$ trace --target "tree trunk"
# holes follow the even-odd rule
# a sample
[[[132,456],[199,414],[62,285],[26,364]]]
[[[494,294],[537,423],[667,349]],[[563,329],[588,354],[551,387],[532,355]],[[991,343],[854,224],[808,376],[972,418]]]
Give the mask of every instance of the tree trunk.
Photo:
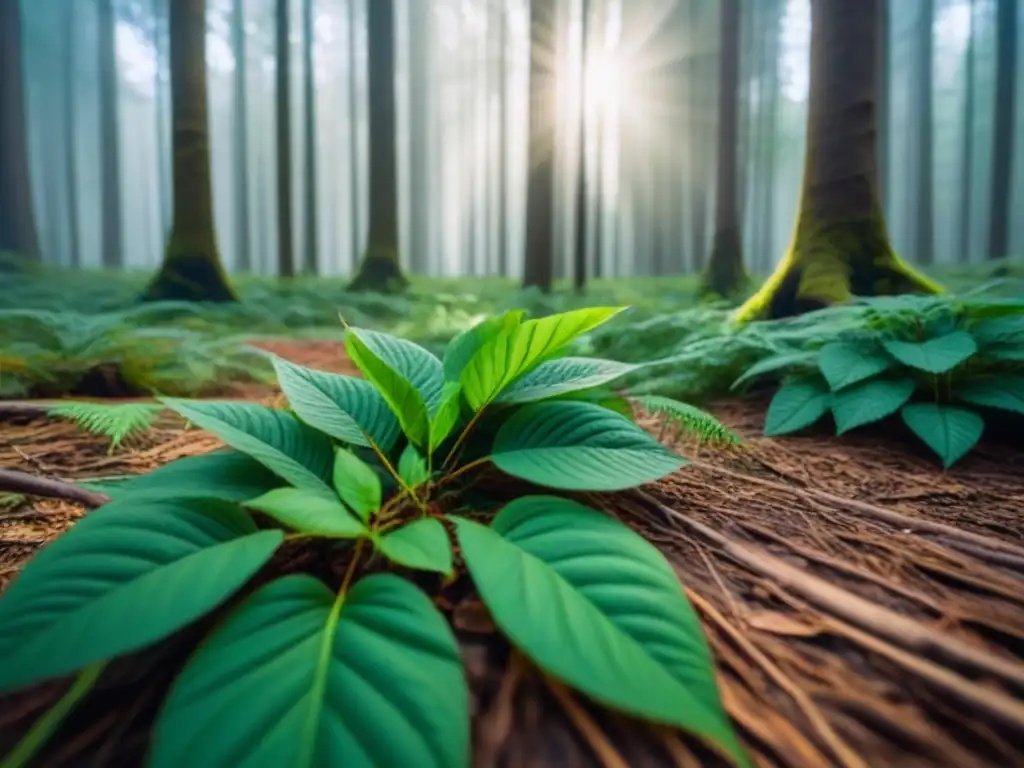
[[[367,7],[369,118],[369,220],[368,245],[358,272],[350,284],[350,290],[365,290],[379,292],[396,292],[406,289],[408,282],[400,268],[399,251],[399,220],[397,188],[394,31],[393,0],[369,0]]]
[[[232,44],[235,61],[234,84],[234,118],[235,122],[234,157],[236,248],[235,267],[241,271],[251,271],[252,265],[249,206],[247,74],[247,52],[245,28],[244,0],[234,0],[232,14]]]
[[[496,13],[499,19],[499,48],[497,53],[499,65],[498,106],[499,117],[498,144],[498,225],[498,251],[497,258],[499,275],[506,278],[509,274],[508,253],[508,194],[508,107],[508,10],[504,3],[497,5]]]
[[[587,162],[586,143],[587,129],[586,76],[588,60],[589,41],[588,37],[590,0],[581,0],[581,35],[580,98],[578,164],[575,195],[575,206],[574,268],[573,273],[574,287],[577,293],[583,293],[587,278],[587,179],[586,168]]]
[[[303,0],[303,41],[305,160],[305,222],[305,246],[302,262],[303,274],[314,275],[318,272],[317,173],[317,141],[315,101],[316,97],[314,59],[314,0]]]
[[[921,5],[921,17],[918,23],[917,57],[916,68],[918,79],[916,91],[917,105],[917,180],[916,253],[917,261],[922,264],[932,264],[934,259],[933,146],[933,50],[934,0],[922,0]]]
[[[295,263],[293,239],[290,96],[290,0],[276,0],[275,56],[276,60],[276,100],[275,104],[276,126],[277,176],[278,260],[278,277],[289,278],[295,275]]]
[[[432,60],[431,37],[428,33],[432,10],[427,3],[409,3],[407,7],[409,16],[409,47],[410,69],[409,106],[409,186],[410,192],[408,257],[409,271],[426,275],[429,269],[429,256],[434,224],[431,217],[430,196],[430,138],[432,130],[430,117]]]
[[[221,263],[217,248],[213,214],[206,86],[206,0],[172,0],[169,11],[172,124],[173,221],[162,267],[143,296],[144,300],[214,301],[223,302],[236,300]]]
[[[719,61],[719,110],[715,229],[712,251],[704,277],[704,288],[709,293],[725,297],[740,291],[746,281],[741,242],[738,196],[738,105],[740,38],[740,0],[722,0]]]
[[[881,6],[878,15],[878,45],[877,54],[879,58],[877,83],[878,87],[877,107],[878,153],[878,173],[877,186],[880,205],[884,206],[886,190],[888,182],[890,135],[889,124],[890,107],[889,102],[890,97],[891,47],[889,40],[889,0],[880,0]]]
[[[701,270],[705,263],[707,207],[707,182],[708,178],[707,141],[713,134],[704,123],[709,105],[705,56],[699,52],[702,48],[697,44],[702,30],[701,0],[691,0],[690,15],[690,26],[694,52],[690,58],[689,84],[690,88],[689,123],[689,136],[691,157],[693,161],[690,173],[690,203],[691,207],[693,268],[695,272]]]
[[[973,177],[973,135],[975,99],[974,92],[976,46],[974,25],[975,9],[975,0],[970,0],[966,46],[965,83],[961,153],[961,177],[959,204],[960,219],[958,229],[958,262],[967,264],[970,260],[972,219],[971,212]]]
[[[22,28],[19,0],[0,0],[0,190],[4,191],[0,197],[0,253],[8,252],[38,260],[40,254],[28,164],[27,117],[25,104],[21,38]]]
[[[995,114],[993,131],[989,245],[988,254],[989,259],[1000,259],[1009,256],[1010,203],[1013,162],[1018,26],[1018,0],[998,0],[996,24],[996,59]]]
[[[163,65],[166,55],[165,39],[158,26],[154,42],[156,62],[154,77],[154,98],[156,110],[156,139],[158,150],[158,167],[159,201],[161,216],[161,232],[164,237],[168,236],[173,214],[170,202],[171,181],[168,161],[171,153],[167,136],[167,124],[165,103],[166,89],[162,75]],[[167,21],[167,9],[169,0],[152,0],[152,12],[155,20],[159,18]]]
[[[877,54],[880,0],[812,0],[811,60],[804,173],[798,216],[791,246],[770,279],[736,313],[737,323],[763,316],[782,317],[849,300],[854,295],[874,295],[913,292],[938,293],[939,286],[912,270],[896,256],[890,244],[877,193],[876,99],[879,58]]]
[[[76,66],[76,39],[78,31],[76,24],[75,4],[70,3],[64,8],[62,49],[63,63],[63,86],[64,158],[66,172],[65,181],[67,192],[69,238],[69,259],[72,266],[80,266],[81,262],[78,185],[77,136],[77,110],[76,87],[78,83],[78,72]]]
[[[116,17],[113,10],[113,0],[98,0],[100,86],[99,90],[101,175],[102,219],[102,266],[116,269],[123,265],[121,184],[120,171],[120,160],[118,84],[115,31]]]
[[[351,258],[353,262],[362,249],[362,242],[360,236],[360,156],[358,100],[358,70],[356,22],[357,22],[356,0],[348,0],[349,12],[347,23],[349,57],[348,61],[349,71],[348,98],[351,175],[350,197],[351,235]]]
[[[553,0],[530,0],[529,134],[527,199],[526,206],[526,247],[524,277],[524,287],[536,287],[547,294],[552,288],[554,272],[554,123],[556,107],[555,77],[553,48],[556,26],[556,10]]]

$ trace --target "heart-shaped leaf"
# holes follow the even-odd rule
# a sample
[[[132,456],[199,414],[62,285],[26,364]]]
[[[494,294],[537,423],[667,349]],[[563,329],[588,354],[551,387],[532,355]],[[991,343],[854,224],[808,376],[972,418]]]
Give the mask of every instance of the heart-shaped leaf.
[[[315,492],[330,498],[335,495],[330,482],[333,459],[333,447],[328,437],[288,414],[251,403],[186,400],[171,398],[161,398],[161,402],[197,426],[215,435],[231,447],[248,455],[294,486]]]
[[[683,458],[663,447],[652,437],[625,417],[594,404],[576,401],[556,401],[531,404],[520,409],[498,429],[492,449],[491,460],[503,472],[543,486],[567,490],[612,491],[635,487],[671,474],[686,463]]]
[[[895,413],[909,400],[916,388],[916,382],[911,379],[888,380],[884,379],[875,379],[861,382],[835,393],[832,405],[832,411],[838,434],[843,434],[855,428],[881,420]]]
[[[94,662],[106,660],[147,647],[210,612],[240,588],[263,566],[283,539],[282,531],[258,531],[249,516],[235,504],[211,500],[170,500],[140,504],[129,498],[93,511],[41,551],[25,567],[0,600],[0,690],[9,690],[71,673]]]
[[[847,341],[837,341],[824,345],[819,352],[818,363],[821,373],[833,391],[837,391],[884,372],[893,366],[893,360],[883,353],[856,343]]]
[[[798,431],[815,423],[829,410],[833,397],[826,383],[822,379],[814,378],[787,379],[775,394],[767,410],[764,432],[765,436],[778,436]]]
[[[639,369],[644,366],[607,360],[571,357],[565,357],[543,363],[530,372],[514,381],[495,398],[495,403],[512,404],[533,402],[553,398],[572,392],[601,386]]]
[[[359,378],[309,369],[291,363],[275,356],[273,362],[279,381],[291,407],[302,420],[319,430],[347,444],[369,448],[371,438],[384,452],[391,450],[400,432],[398,421],[385,400],[370,382]]]
[[[279,488],[246,502],[245,506],[268,515],[297,532],[337,538],[357,538],[368,533],[364,523],[358,519],[338,500],[333,500],[296,488]]]
[[[905,365],[916,369],[935,374],[945,373],[959,365],[978,351],[977,344],[971,334],[965,331],[955,331],[921,342],[913,342],[894,340],[883,340],[883,346],[896,360]]]
[[[377,539],[377,544],[380,550],[389,560],[403,566],[420,570],[449,574],[453,571],[451,545],[445,528],[437,519],[423,517]]]
[[[421,768],[467,768],[470,762],[469,697],[458,647],[446,620],[419,589],[394,574],[377,574],[361,579],[343,599],[338,599],[317,580],[307,575],[292,575],[266,585],[246,600],[198,649],[174,683],[156,723],[150,755],[151,768],[180,768],[201,755],[204,766],[286,766],[298,768],[343,764],[355,768],[402,766]]]
[[[565,499],[547,496],[521,497],[505,507],[488,527],[466,519],[454,518],[462,554],[479,593],[504,635],[539,667],[596,700],[639,717],[682,728],[709,740],[741,762],[745,759],[719,699],[712,658],[699,623],[672,570],[652,545],[611,517]]]
[[[949,467],[961,458],[978,443],[984,430],[984,421],[978,414],[963,409],[931,403],[917,403],[902,407],[901,414],[904,421],[911,430],[940,457],[945,467]]]
[[[333,474],[334,486],[339,496],[362,520],[367,521],[381,507],[382,489],[380,480],[374,469],[350,452],[340,448],[336,453]]]
[[[971,380],[957,389],[954,393],[957,398],[974,405],[1005,410],[1024,415],[1024,375],[1002,374],[982,377]]]

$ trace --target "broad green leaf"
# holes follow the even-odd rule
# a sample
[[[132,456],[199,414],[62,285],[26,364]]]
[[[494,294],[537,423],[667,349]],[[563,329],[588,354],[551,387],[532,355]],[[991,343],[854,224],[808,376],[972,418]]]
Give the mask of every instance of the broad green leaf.
[[[429,449],[431,453],[446,440],[460,420],[462,391],[459,382],[446,382],[441,402],[431,418],[429,432]]]
[[[588,358],[566,357],[542,363],[525,375],[515,380],[496,397],[494,402],[505,404],[518,404],[544,400],[574,392],[601,386],[639,369],[644,366],[607,360]]]
[[[959,408],[928,403],[905,405],[901,411],[902,419],[912,431],[939,456],[945,467],[949,467],[961,458],[975,446],[981,438],[984,428],[984,421],[978,414]]]
[[[192,498],[211,498],[240,502],[281,486],[284,481],[260,463],[246,454],[233,450],[228,450],[177,459],[151,472],[135,476],[111,488],[108,495],[118,500],[130,496],[134,503],[152,499],[162,500],[169,497],[177,499]]]
[[[497,431],[492,450],[491,460],[502,472],[543,486],[565,490],[594,491],[613,491],[636,487],[669,475],[688,462],[664,447],[625,417],[594,404],[576,401],[556,401],[528,405],[515,412]]]
[[[330,482],[334,446],[326,435],[303,423],[293,416],[252,403],[187,400],[172,398],[160,398],[161,402],[197,426],[215,435],[231,447],[248,455],[294,486],[322,494],[329,498],[335,496]]]
[[[625,307],[593,307],[532,320],[504,329],[493,338],[484,343],[466,366],[460,377],[467,400],[475,411],[491,402],[514,380],[545,360],[547,356],[561,348],[574,339],[604,323]]]
[[[893,414],[908,402],[918,384],[912,379],[887,380],[883,379],[873,379],[850,386],[834,394],[832,405],[832,412],[839,436],[860,426],[879,421]]]
[[[398,464],[398,474],[409,488],[414,488],[426,482],[430,477],[426,460],[410,443],[401,454]]]
[[[893,367],[892,359],[880,351],[865,349],[863,345],[846,341],[838,341],[827,344],[820,349],[818,361],[819,370],[833,391],[838,391],[884,372]]]
[[[1017,362],[1024,362],[1024,346],[996,346],[988,346],[984,351],[985,358],[990,361]]]
[[[346,538],[357,538],[369,532],[363,522],[358,519],[338,500],[333,500],[295,488],[279,488],[245,502],[245,506],[269,515],[284,525],[300,533],[307,533],[327,537]]]
[[[1024,415],[1024,375],[1014,374],[1002,374],[976,378],[969,381],[954,391],[954,395],[960,400],[979,406],[1005,410]]]
[[[824,380],[816,378],[787,379],[772,398],[767,411],[764,432],[765,436],[778,436],[798,431],[815,423],[829,410],[833,396]]]
[[[281,386],[294,412],[308,424],[342,442],[369,448],[368,436],[385,452],[392,448],[400,432],[398,421],[385,400],[373,385],[364,379],[319,371],[298,366],[280,358],[272,359]]]
[[[980,321],[971,326],[970,333],[981,347],[994,344],[1009,343],[1015,343],[1024,344],[1024,314],[1014,314]]]
[[[362,339],[358,329],[350,329],[346,339],[346,349],[350,357],[379,392],[397,418],[403,431],[410,441],[417,445],[424,445],[428,441],[429,431],[429,415],[427,405],[420,391],[399,372],[381,359]]]
[[[893,340],[883,340],[883,346],[898,362],[916,369],[935,374],[945,373],[965,361],[977,352],[978,347],[972,335],[965,331],[956,331],[922,342],[912,342]]]
[[[429,411],[433,412],[440,400],[445,379],[441,360],[427,350],[411,341],[375,331],[364,329],[350,328],[347,333],[355,334],[364,345],[381,361],[397,373],[419,391]]]
[[[438,520],[431,518],[423,518],[412,522],[392,532],[379,537],[376,542],[380,550],[389,560],[403,566],[420,570],[449,574],[453,571],[451,546],[446,529]]]
[[[382,495],[381,483],[375,470],[352,453],[340,448],[336,453],[333,474],[334,485],[340,499],[353,510],[360,519],[366,521],[380,509]]]
[[[738,378],[733,383],[729,389],[735,390],[745,383],[755,378],[782,370],[799,369],[812,369],[816,366],[819,350],[805,350],[774,355],[759,361],[751,366]]]
[[[611,517],[569,500],[550,496],[523,497],[505,506],[489,528],[467,519],[454,518],[460,548],[470,574],[496,624],[517,648],[544,670],[601,703],[645,719],[686,729],[718,745],[741,762],[745,759],[719,698],[713,661],[698,620],[673,571],[650,543]]]
[[[503,330],[520,324],[525,316],[525,311],[515,310],[485,320],[455,336],[445,350],[443,360],[444,375],[447,382],[458,382],[463,370],[482,345],[495,337]]]
[[[284,537],[282,531],[258,531],[250,517],[236,504],[211,500],[164,500],[139,504],[131,499],[106,505],[79,520],[72,529],[41,550],[25,567],[0,600],[0,691],[16,689],[35,682],[66,675],[92,663],[106,660],[147,647],[210,612],[245,584],[267,562]]]
[[[319,581],[307,575],[291,575],[271,583],[254,593],[199,647],[172,686],[156,722],[150,754],[151,768],[176,768],[194,763],[199,755],[203,765],[305,768],[342,764],[349,768],[410,767],[421,768],[467,768],[470,764],[469,695],[458,647],[448,623],[420,590],[394,574],[378,574],[361,579],[341,601]]]

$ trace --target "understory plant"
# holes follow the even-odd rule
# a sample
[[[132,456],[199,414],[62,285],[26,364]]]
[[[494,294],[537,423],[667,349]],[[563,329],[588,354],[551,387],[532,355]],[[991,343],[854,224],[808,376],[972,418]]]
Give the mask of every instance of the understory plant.
[[[905,425],[949,467],[969,452],[982,437],[987,419],[1024,417],[1024,302],[1013,300],[974,300],[963,302],[908,296],[874,300],[861,328],[845,332],[817,348],[788,351],[768,358],[749,368],[734,386],[766,374],[786,374],[772,399],[766,416],[765,435],[782,435],[805,429],[830,413],[838,435],[899,413]]]
[[[227,450],[178,460],[118,486],[110,503],[90,513],[31,560],[0,600],[0,693],[71,674],[78,675],[66,697],[44,716],[7,758],[12,766],[38,752],[46,737],[113,660],[146,648],[216,611],[216,620],[174,681],[158,715],[148,750],[149,766],[173,768],[201,758],[203,765],[459,767],[471,764],[469,690],[453,629],[433,599],[456,580],[469,577],[499,631],[543,672],[606,707],[691,733],[735,764],[749,765],[720,701],[711,653],[677,576],[654,546],[614,517],[558,492],[616,492],[672,474],[686,462],[631,421],[631,399],[608,388],[636,365],[561,355],[567,344],[617,314],[618,308],[591,308],[527,321],[519,310],[491,318],[454,338],[440,359],[413,343],[381,333],[349,327],[345,350],[366,378],[332,374],[272,359],[289,408],[280,411],[252,403],[162,399],[163,405],[225,441]],[[302,546],[309,540],[325,540],[331,565],[316,576],[264,568],[283,545]],[[678,416],[691,430],[721,437],[711,417],[661,398],[644,406]],[[522,496],[523,482],[547,490]]]

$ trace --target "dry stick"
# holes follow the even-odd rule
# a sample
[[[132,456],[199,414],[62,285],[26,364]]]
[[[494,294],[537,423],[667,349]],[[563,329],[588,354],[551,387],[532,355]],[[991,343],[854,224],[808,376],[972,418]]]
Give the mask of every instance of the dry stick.
[[[994,676],[1020,690],[1024,690],[1024,665],[994,656],[957,639],[940,635],[920,623],[838,587],[808,572],[803,571],[772,555],[736,541],[691,518],[661,503],[647,493],[638,491],[637,495],[662,513],[719,547],[723,552],[752,570],[775,581],[834,615],[839,616],[904,648],[926,655],[943,659],[956,667]],[[986,695],[1001,702],[1008,712],[1015,708],[1020,711],[1019,727],[1024,728],[1024,709],[1011,698],[992,690]]]
[[[980,548],[985,555],[989,552],[1001,553],[1017,559],[1024,559],[1024,548],[1002,540],[967,531],[945,524],[906,515],[866,502],[841,497],[821,490],[810,488],[798,488],[701,462],[692,463],[708,471],[726,475],[747,482],[794,494],[806,499],[819,500],[839,509],[854,511],[904,529],[912,529],[946,537],[951,540]],[[972,551],[977,556],[981,556],[982,552]]]
[[[80,504],[89,509],[94,509],[109,502],[111,498],[104,494],[87,490],[73,484],[54,479],[45,478],[14,470],[0,469],[0,491],[47,498],[55,498]]]
[[[773,662],[748,640],[713,606],[692,590],[686,589],[687,595],[698,610],[706,615],[721,629],[789,695],[823,741],[839,764],[848,768],[867,768],[867,764],[837,735],[808,695]]]
[[[544,674],[543,678],[545,683],[576,728],[577,728],[590,745],[603,768],[629,768],[629,765],[608,740],[597,725],[576,701],[565,687],[559,682]]]

